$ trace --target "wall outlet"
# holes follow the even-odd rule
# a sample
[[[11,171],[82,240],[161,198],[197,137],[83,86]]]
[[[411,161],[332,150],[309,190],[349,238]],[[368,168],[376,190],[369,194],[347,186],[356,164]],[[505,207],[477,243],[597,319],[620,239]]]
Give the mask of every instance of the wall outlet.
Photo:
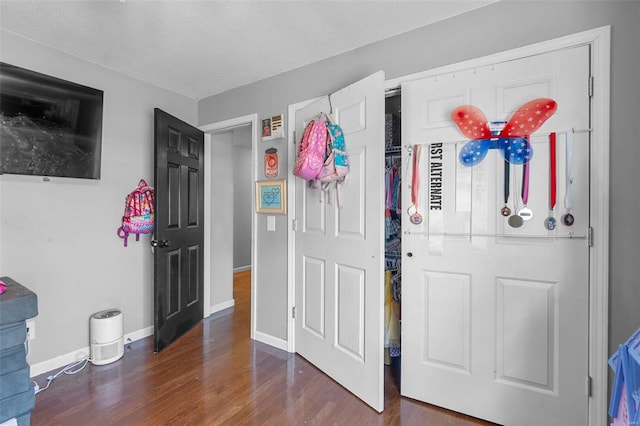
[[[36,336],[35,333],[35,320],[29,320],[26,322],[27,330],[27,340],[34,340]]]

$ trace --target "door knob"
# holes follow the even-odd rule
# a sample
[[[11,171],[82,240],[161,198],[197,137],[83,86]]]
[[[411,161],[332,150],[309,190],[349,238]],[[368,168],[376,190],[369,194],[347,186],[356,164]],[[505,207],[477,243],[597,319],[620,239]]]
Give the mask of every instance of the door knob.
[[[151,240],[151,246],[154,247],[165,248],[170,246],[170,241],[168,240]]]

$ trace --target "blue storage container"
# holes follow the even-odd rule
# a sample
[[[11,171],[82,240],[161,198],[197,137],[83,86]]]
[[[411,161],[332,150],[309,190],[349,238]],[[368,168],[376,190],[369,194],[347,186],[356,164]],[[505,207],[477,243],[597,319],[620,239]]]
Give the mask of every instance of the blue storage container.
[[[615,373],[615,376],[609,409],[609,414],[613,420],[611,426],[640,426],[640,329],[638,329],[624,344],[620,345],[618,350],[609,360],[609,365]]]
[[[26,360],[26,320],[37,315],[37,298],[35,294],[9,277],[0,277],[0,281],[6,284],[6,291],[0,295],[0,423],[15,419],[18,426],[28,426],[30,422],[30,414],[35,404],[35,394],[30,378],[30,368]]]

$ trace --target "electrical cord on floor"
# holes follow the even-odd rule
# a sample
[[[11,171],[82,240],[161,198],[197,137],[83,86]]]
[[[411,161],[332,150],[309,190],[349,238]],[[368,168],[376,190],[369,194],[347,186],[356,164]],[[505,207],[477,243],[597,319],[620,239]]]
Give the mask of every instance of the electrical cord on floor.
[[[90,359],[88,356],[80,360],[69,364],[55,374],[51,375],[46,378],[47,381],[46,386],[41,388],[35,380],[31,380],[34,384],[34,391],[36,395],[45,390],[48,389],[52,381],[62,374],[72,375],[77,373],[83,370],[86,366]],[[82,366],[74,370],[74,368],[78,367],[81,363]]]

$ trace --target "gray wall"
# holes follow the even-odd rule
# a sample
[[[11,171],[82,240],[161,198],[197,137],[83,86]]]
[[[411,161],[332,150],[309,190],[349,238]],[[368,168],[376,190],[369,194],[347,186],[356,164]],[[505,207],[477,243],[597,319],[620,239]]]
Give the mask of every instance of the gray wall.
[[[233,205],[234,201],[233,168],[233,132],[230,131],[211,135],[211,174],[212,184],[209,188],[211,192],[211,222],[210,226],[211,232],[211,296],[210,300],[211,308],[216,311],[223,307],[228,307],[233,298],[233,235],[234,213]]]
[[[640,145],[637,128],[640,106],[640,2],[555,1],[551,2],[501,2],[295,70],[201,100],[198,107],[199,124],[206,124],[257,112],[261,118],[286,111],[289,104],[329,93],[378,70],[384,70],[388,79],[394,78],[607,25],[612,25],[611,101],[611,184],[610,239],[610,353],[640,325],[640,263],[637,258],[640,251],[640,191],[636,188],[640,178]],[[257,239],[259,273],[257,277],[258,331],[286,340],[287,256],[286,226],[279,226],[276,233],[267,233],[265,224],[259,224]],[[284,144],[279,150],[281,160],[286,157],[286,147],[292,144]]]
[[[251,267],[251,218],[253,213],[252,208],[252,189],[253,183],[251,169],[252,165],[251,126],[233,129],[233,150],[232,154],[233,174],[233,213],[234,217],[233,232],[233,265],[234,269],[247,267]]]
[[[64,355],[89,346],[89,318],[95,312],[109,308],[118,308],[123,311],[125,333],[137,332],[153,325],[153,259],[149,244],[150,236],[142,236],[139,243],[130,237],[127,249],[116,235],[124,209],[124,199],[142,177],[153,186],[154,121],[153,110],[155,106],[194,125],[197,117],[197,103],[193,100],[98,66],[89,62],[2,31],[0,39],[0,57],[1,61],[105,91],[104,102],[102,144],[102,176],[100,181],[53,178],[48,183],[37,177],[0,175],[0,275],[10,276],[37,294],[39,314],[36,319],[36,339],[31,342],[29,360],[32,365]]]
[[[211,193],[211,259],[211,291],[209,303],[213,313],[233,305],[233,270],[236,266],[235,261],[240,262],[238,266],[251,266],[251,222],[252,206],[251,193],[252,178],[251,169],[252,159],[250,126],[211,134],[211,163],[210,167],[212,183],[209,189]]]

